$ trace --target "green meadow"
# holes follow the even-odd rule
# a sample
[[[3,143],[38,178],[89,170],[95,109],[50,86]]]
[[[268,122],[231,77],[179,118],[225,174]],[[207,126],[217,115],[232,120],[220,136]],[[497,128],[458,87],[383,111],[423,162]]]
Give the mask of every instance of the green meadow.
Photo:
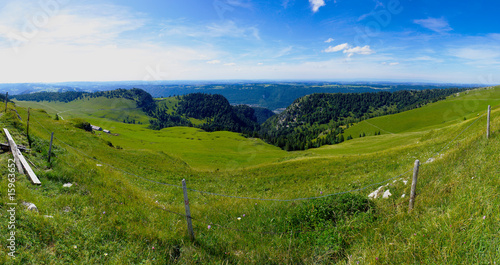
[[[490,264],[500,259],[499,229],[500,214],[499,145],[500,87],[468,91],[407,112],[370,119],[354,125],[344,132],[356,138],[341,144],[294,152],[287,152],[256,139],[229,132],[207,132],[194,128],[176,127],[155,131],[147,129],[147,116],[127,101],[101,98],[64,103],[46,102],[17,102],[8,106],[19,111],[21,122],[12,110],[0,116],[0,123],[10,131],[18,144],[29,145],[26,129],[27,107],[31,107],[30,128],[31,152],[26,153],[43,185],[33,186],[24,175],[18,175],[16,185],[16,247],[16,259],[9,258],[6,244],[9,232],[5,223],[0,225],[1,253],[0,264],[64,264],[68,263],[113,264]],[[181,179],[186,179],[196,241],[190,241],[187,231]],[[415,209],[407,212],[413,164],[417,158],[421,161]],[[3,210],[7,207],[7,161],[12,155],[7,152],[0,155],[2,178],[0,189]],[[76,117],[110,130],[111,134],[85,131],[74,126]],[[487,105],[492,105],[492,134],[490,140],[485,137]],[[381,186],[393,195],[388,198],[368,199],[368,195]],[[53,158],[47,163],[50,132],[54,132]],[[39,212],[29,211],[19,205],[24,201],[35,203]],[[129,115],[144,124],[127,124],[122,122]],[[65,119],[55,121],[56,112]],[[73,183],[69,189],[61,186],[66,183]],[[382,135],[372,136],[379,129]],[[365,131],[366,137],[357,137]],[[294,200],[314,197],[318,199]]]

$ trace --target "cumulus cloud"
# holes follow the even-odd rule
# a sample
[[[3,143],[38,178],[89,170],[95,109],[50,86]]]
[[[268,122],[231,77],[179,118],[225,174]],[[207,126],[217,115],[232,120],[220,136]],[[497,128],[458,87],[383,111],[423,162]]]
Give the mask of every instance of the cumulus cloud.
[[[448,22],[443,18],[428,18],[426,19],[420,19],[414,20],[414,23],[419,25],[423,27],[439,33],[445,33],[449,31],[453,30],[450,26]]]
[[[347,54],[348,58],[355,54],[368,55],[375,53],[370,47],[369,45],[363,46],[364,47],[359,46],[353,47],[348,44],[349,43],[344,43],[336,46],[330,46],[326,49],[322,51],[324,52],[328,52],[326,53],[343,51],[344,54]]]
[[[334,39],[332,38],[330,38],[326,40],[325,43],[330,43],[334,41]]]
[[[313,12],[316,13],[319,9],[320,7],[325,6],[325,4],[324,0],[309,0],[309,2],[311,6]]]
[[[347,56],[350,57],[355,54],[369,55],[374,53],[374,51],[369,47],[371,46],[367,45],[362,47],[358,46],[351,48],[346,49],[342,52],[349,55]]]
[[[340,44],[336,46],[330,46],[322,52],[330,53],[331,52],[336,52],[344,50],[349,48],[349,44],[347,43],[343,43],[345,44]]]

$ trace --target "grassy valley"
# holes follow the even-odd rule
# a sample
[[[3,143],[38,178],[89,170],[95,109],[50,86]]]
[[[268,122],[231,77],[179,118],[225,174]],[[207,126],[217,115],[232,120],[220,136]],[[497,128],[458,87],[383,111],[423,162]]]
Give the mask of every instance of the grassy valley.
[[[27,107],[31,107],[30,136],[32,140],[32,152],[26,155],[37,167],[35,171],[42,181],[42,187],[32,186],[24,176],[18,176],[16,184],[16,202],[28,201],[37,204],[38,213],[18,207],[18,256],[15,260],[7,259],[7,248],[0,248],[4,264],[63,263],[134,264],[432,264],[440,263],[451,264],[491,263],[500,259],[497,236],[500,211],[498,168],[500,139],[498,132],[500,125],[500,87],[463,92],[441,101],[396,114],[359,121],[345,130],[344,136],[352,135],[352,140],[302,151],[288,152],[261,140],[226,131],[208,132],[192,127],[174,127],[152,130],[147,128],[148,116],[131,100],[101,98],[81,99],[67,103],[20,101],[8,106],[19,111],[22,121],[11,110],[0,117],[1,126],[8,128],[18,144],[28,145],[26,130]],[[187,234],[182,189],[178,188],[184,178],[187,182],[196,240],[191,242]],[[410,214],[407,209],[413,163],[417,158],[421,161],[416,207]],[[85,131],[74,127],[75,117],[110,130],[111,134]],[[486,105],[492,105],[492,138],[485,139]],[[368,195],[381,186],[393,194],[388,198],[368,199]],[[46,162],[50,132],[55,132],[54,155],[51,163]],[[159,102],[171,110],[178,102],[173,97]],[[143,124],[122,123],[126,114]],[[2,176],[1,193],[7,191],[7,179]],[[0,158],[5,165],[12,154],[5,152]],[[7,197],[2,195],[2,207],[6,207]],[[74,184],[69,189],[61,186],[69,182]],[[4,176],[8,174],[6,165],[1,169]],[[55,121],[56,112],[64,118]],[[7,235],[6,228],[2,227],[2,237]],[[371,136],[376,129],[381,135]],[[307,200],[293,199],[323,197]]]

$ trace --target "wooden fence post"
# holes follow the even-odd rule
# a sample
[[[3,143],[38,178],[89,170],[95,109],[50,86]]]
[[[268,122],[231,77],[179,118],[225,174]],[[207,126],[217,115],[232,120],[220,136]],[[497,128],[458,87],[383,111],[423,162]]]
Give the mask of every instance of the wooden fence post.
[[[416,160],[414,164],[413,176],[411,190],[409,206],[409,211],[411,211],[413,209],[415,200],[416,192],[417,181],[420,163],[419,160]]]
[[[54,132],[51,133],[51,138],[50,143],[48,157],[48,161],[50,164],[51,152],[52,147],[53,139]]]
[[[27,128],[26,133],[29,145],[29,148],[31,148],[31,141],[29,135],[29,130],[30,114],[30,107],[28,107],[27,120]]]
[[[491,137],[490,136],[490,119],[491,109],[491,105],[488,106],[487,122],[487,138]]]
[[[184,197],[185,207],[186,215],[186,219],[189,233],[191,241],[193,241],[195,240],[194,233],[192,225],[191,215],[190,211],[188,195],[187,194],[187,189],[185,179],[183,179],[182,182]]]
[[[5,112],[7,112],[7,108],[8,98],[8,92],[6,92],[5,101]]]

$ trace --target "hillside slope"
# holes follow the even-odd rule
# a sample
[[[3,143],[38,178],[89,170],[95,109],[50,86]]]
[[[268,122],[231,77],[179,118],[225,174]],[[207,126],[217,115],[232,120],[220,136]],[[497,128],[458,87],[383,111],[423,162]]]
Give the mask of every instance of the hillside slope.
[[[34,202],[40,213],[28,211],[20,207],[17,212],[18,251],[16,261],[9,260],[5,248],[0,249],[0,264],[76,263],[139,264],[219,264],[223,263],[242,264],[284,263],[303,264],[354,264],[487,264],[499,260],[500,252],[498,248],[500,189],[498,166],[500,159],[500,109],[494,105],[492,115],[492,138],[485,139],[485,109],[479,107],[464,120],[459,117],[453,122],[437,123],[403,132],[355,139],[336,145],[295,152],[286,152],[258,140],[227,132],[203,133],[194,128],[169,128],[158,131],[147,130],[144,126],[99,119],[114,126],[118,135],[94,134],[75,128],[70,120],[56,120],[41,110],[32,110],[30,129],[33,142],[32,153],[27,156],[37,167],[36,171],[44,185],[40,187],[31,186],[24,176],[18,176],[16,184],[16,200]],[[23,122],[11,110],[0,118],[1,125],[9,129],[18,143],[28,145],[25,133],[26,109],[17,107]],[[410,184],[401,180],[409,181],[415,158],[421,161],[416,207],[411,213],[407,212]],[[178,186],[186,178],[196,241],[190,243],[186,228],[183,192]],[[385,184],[392,195],[389,199],[379,198],[366,203],[367,194]],[[426,124],[426,114],[431,104],[415,110],[413,116],[417,124]],[[497,100],[498,87],[493,90],[478,90],[476,99]],[[52,164],[47,163],[47,143],[53,130],[56,136]],[[458,97],[455,106],[467,112],[467,106]],[[7,191],[7,179],[3,177],[0,188]],[[0,155],[0,159],[7,164],[8,152]],[[307,200],[287,201],[299,198],[326,197]],[[447,104],[455,99],[450,98],[435,104]],[[8,167],[1,167],[2,175],[8,175]],[[61,186],[68,182],[75,184],[70,189]],[[1,226],[1,234],[7,235],[6,226]],[[276,200],[253,200],[249,198],[272,199]],[[7,196],[1,196],[3,206]],[[350,190],[349,195],[339,194]]]
[[[445,99],[448,95],[463,91],[459,89],[433,89],[433,90],[385,92],[372,93],[324,94],[312,94],[298,99],[283,112],[265,122],[262,126],[260,136],[268,142],[287,150],[302,150],[327,144],[336,144],[348,139],[342,136],[343,131],[352,124],[373,117],[388,115],[420,107],[426,104]]]

